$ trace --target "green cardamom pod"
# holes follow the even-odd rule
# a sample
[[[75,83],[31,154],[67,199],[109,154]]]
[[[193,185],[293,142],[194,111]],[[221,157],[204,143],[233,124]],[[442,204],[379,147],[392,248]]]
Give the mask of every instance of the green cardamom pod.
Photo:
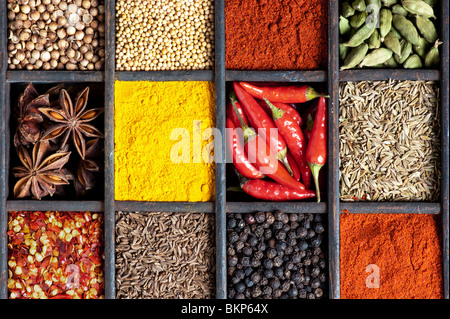
[[[366,10],[366,7],[365,0],[354,0],[351,5],[353,9],[354,9],[361,12]]]
[[[339,52],[341,60],[344,61],[348,55],[348,54],[350,50],[350,48],[345,46],[344,44],[340,44],[339,47]]]
[[[381,44],[381,40],[379,32],[376,28],[375,30],[372,35],[371,35],[367,41],[370,50],[371,49],[375,49],[380,48]]]
[[[395,61],[399,64],[403,64],[411,54],[412,52],[412,44],[405,39],[401,39],[400,41],[401,47],[401,55],[394,55],[394,57]]]
[[[400,56],[401,58],[401,45],[399,39],[391,32],[389,32],[384,39],[384,43],[386,47],[394,52],[395,54]]]
[[[398,3],[398,0],[381,0],[384,6],[389,7],[390,7],[395,4]]]
[[[427,53],[429,52],[431,44],[424,38],[420,38],[419,41],[419,45],[413,47],[414,52],[418,54],[420,57],[424,59]]]
[[[408,11],[400,4],[396,4],[392,7],[391,12],[392,10],[392,14],[399,14],[406,17],[408,15]]]
[[[390,32],[392,32],[399,40],[403,39],[403,37],[394,26],[392,26]]]
[[[394,58],[395,57],[391,57],[391,58],[384,62],[384,66],[388,68],[398,68],[399,65],[398,64]]]
[[[370,24],[365,24],[360,28],[358,29],[344,45],[348,46],[349,47],[356,47],[363,43],[366,40],[371,36],[375,29],[375,27]]]
[[[364,12],[360,12],[354,15],[350,18],[350,26],[354,28],[358,28],[362,26],[366,21],[368,14],[365,10]]]
[[[382,9],[380,12],[380,35],[382,39],[391,31],[392,25],[392,13],[390,10],[386,9]]]
[[[438,47],[444,42],[440,42],[437,40],[434,45],[426,55],[424,60],[425,66],[425,67],[429,68],[434,67],[439,67],[440,57],[439,49]]]
[[[355,10],[346,0],[342,5],[342,15],[344,18],[348,18],[354,15],[355,14]]]
[[[416,17],[416,24],[417,28],[424,38],[430,43],[434,43],[438,38],[438,36],[436,28],[433,22],[428,19],[428,18],[418,15]]]
[[[421,15],[428,18],[432,18],[436,19],[433,8],[428,4],[421,0],[402,0],[402,4],[403,6],[409,13],[414,14]]]
[[[423,1],[432,7],[434,6],[437,0],[423,0]]]
[[[340,16],[339,23],[339,31],[340,35],[344,35],[348,34],[351,30],[351,26],[348,19],[342,16]]]
[[[402,36],[412,44],[414,45],[418,45],[419,43],[419,36],[418,32],[416,28],[411,21],[404,17],[404,16],[397,14],[396,13],[393,17],[393,24],[395,28],[399,31]]]
[[[423,66],[423,64],[421,59],[417,54],[413,54],[403,63],[403,67],[406,69],[413,69],[422,68]]]
[[[369,48],[367,44],[363,43],[357,47],[353,48],[348,54],[344,61],[344,65],[340,69],[343,70],[350,69],[355,67],[360,63],[362,62],[367,53]]]
[[[378,65],[378,64],[382,64],[388,60],[392,57],[393,53],[390,49],[384,48],[380,48],[374,50],[368,54],[367,54],[363,60],[359,65],[360,69],[361,68],[365,66],[368,67],[372,67]]]

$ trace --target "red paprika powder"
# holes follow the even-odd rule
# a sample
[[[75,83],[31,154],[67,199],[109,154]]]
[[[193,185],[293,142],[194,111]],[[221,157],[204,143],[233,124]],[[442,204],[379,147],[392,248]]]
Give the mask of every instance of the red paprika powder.
[[[442,252],[441,243],[440,216],[432,215],[406,214],[352,214],[346,213],[340,215],[340,253],[341,299],[436,299],[443,298]]]
[[[225,6],[226,40],[226,68],[241,70],[302,70],[325,69],[327,62],[327,33],[328,9],[326,0],[226,0]]]

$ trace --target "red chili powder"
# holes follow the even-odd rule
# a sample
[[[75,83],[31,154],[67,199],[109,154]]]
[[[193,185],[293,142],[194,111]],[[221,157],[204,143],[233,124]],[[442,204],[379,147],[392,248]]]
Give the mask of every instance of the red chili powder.
[[[435,215],[401,214],[350,214],[346,213],[340,215],[340,253],[341,299],[436,299],[443,298],[443,280],[440,217]]]
[[[327,64],[327,35],[328,9],[326,0],[226,0],[225,7],[226,39],[226,68],[241,70],[302,70],[325,69]]]

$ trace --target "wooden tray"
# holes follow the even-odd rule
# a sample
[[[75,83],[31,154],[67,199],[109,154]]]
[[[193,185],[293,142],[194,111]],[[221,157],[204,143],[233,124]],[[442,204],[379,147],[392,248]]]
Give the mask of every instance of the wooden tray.
[[[339,71],[339,39],[338,22],[339,2],[334,0],[328,0],[328,69],[316,71],[237,71],[225,69],[225,0],[215,0],[215,69],[207,71],[171,71],[125,72],[115,70],[115,0],[105,0],[106,41],[105,48],[107,53],[104,71],[7,71],[7,12],[6,1],[0,2],[0,102],[2,106],[0,114],[0,299],[8,299],[8,290],[6,284],[8,277],[8,265],[7,232],[8,211],[27,210],[104,211],[105,255],[105,298],[115,299],[115,211],[156,211],[214,213],[216,222],[216,299],[227,299],[226,244],[226,214],[239,212],[266,211],[279,209],[288,212],[319,213],[328,215],[329,298],[340,299],[339,214],[342,209],[347,209],[351,212],[366,213],[380,212],[391,213],[441,214],[443,235],[444,297],[449,299],[449,71],[449,1],[441,1],[440,15],[440,34],[444,43],[441,49],[441,66],[439,70],[396,70],[388,69]],[[329,114],[328,135],[328,193],[323,203],[307,202],[229,202],[226,197],[226,168],[224,151],[221,163],[216,164],[216,201],[204,203],[180,202],[154,202],[116,201],[114,193],[114,83],[115,79],[123,81],[215,81],[216,103],[216,125],[223,133],[225,128],[226,84],[230,81],[268,81],[322,83],[326,86],[331,97],[328,101]],[[440,90],[442,165],[441,199],[439,203],[379,202],[355,203],[339,202],[339,141],[338,116],[339,100],[338,95],[339,83],[344,81],[383,80],[387,79],[406,80],[431,80],[440,82]],[[19,82],[26,83],[31,81],[36,83],[55,82],[98,82],[104,84],[105,98],[105,128],[104,199],[100,201],[60,201],[12,200],[10,195],[9,174],[10,133],[9,122],[11,110],[10,96],[11,84]]]

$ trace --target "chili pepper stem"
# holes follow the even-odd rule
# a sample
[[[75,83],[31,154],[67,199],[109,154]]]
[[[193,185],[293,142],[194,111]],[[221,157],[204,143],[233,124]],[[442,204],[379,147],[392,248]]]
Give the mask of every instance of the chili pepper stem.
[[[323,165],[308,162],[308,164],[310,168],[314,179],[316,191],[317,202],[320,202],[321,200],[320,194],[319,177],[319,172]]]
[[[306,90],[305,95],[309,101],[310,100],[321,97],[329,98],[331,96],[324,94],[318,93],[314,88],[310,87]]]

